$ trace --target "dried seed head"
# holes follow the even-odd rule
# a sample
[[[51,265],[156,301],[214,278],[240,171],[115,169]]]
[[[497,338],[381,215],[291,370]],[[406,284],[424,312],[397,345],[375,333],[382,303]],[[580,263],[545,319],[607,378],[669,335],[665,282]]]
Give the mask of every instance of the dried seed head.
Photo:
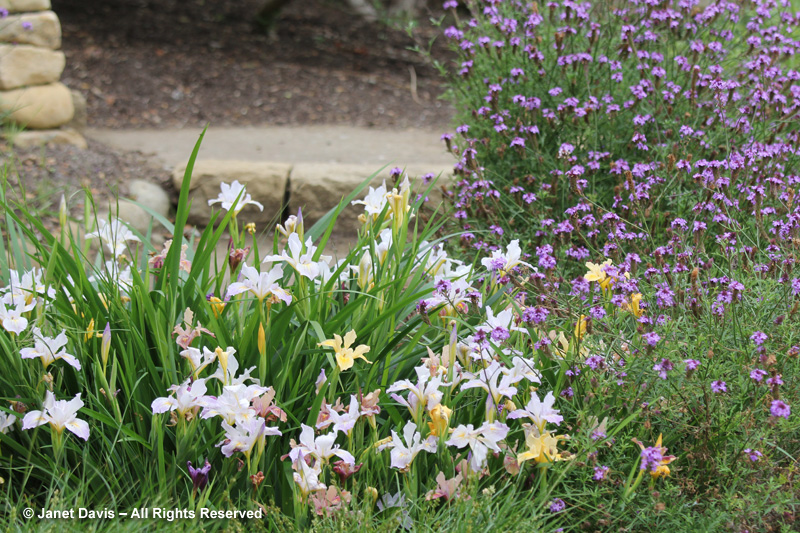
[[[632,194],[635,190],[635,185],[633,180],[631,171],[625,171],[625,179],[628,186],[628,189]]]

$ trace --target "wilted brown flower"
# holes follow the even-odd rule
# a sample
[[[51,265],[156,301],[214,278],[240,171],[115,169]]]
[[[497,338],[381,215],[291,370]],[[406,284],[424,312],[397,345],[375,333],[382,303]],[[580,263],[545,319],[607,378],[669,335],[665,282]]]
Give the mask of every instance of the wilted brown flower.
[[[382,411],[378,405],[380,389],[376,389],[376,390],[366,395],[361,394],[361,410],[362,416],[373,417]]]
[[[258,473],[250,476],[250,479],[253,486],[254,491],[258,490],[260,484],[264,481],[265,477],[262,471],[259,471]]]
[[[243,249],[238,248],[231,250],[228,261],[231,274],[233,273],[242,261],[246,258],[250,251],[250,247],[247,247]]]
[[[277,420],[283,422],[287,422],[287,414],[280,408],[276,405],[273,405],[273,401],[276,393],[274,389],[270,387],[262,396],[254,398],[252,401],[252,406],[258,415],[264,418],[268,422]]]
[[[333,470],[339,477],[341,485],[345,483],[347,479],[359,471],[362,467],[364,463],[360,463],[357,465],[353,465],[346,462],[342,460],[340,460],[333,463]]]

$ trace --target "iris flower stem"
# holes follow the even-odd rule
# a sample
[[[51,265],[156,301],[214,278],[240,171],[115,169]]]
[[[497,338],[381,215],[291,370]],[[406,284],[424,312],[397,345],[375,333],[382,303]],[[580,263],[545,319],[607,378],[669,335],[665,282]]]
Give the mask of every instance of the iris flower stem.
[[[177,423],[176,434],[176,442],[177,446],[176,455],[176,461],[180,461],[185,454],[187,442],[186,425],[186,421],[183,416],[179,415]],[[193,443],[189,443],[190,445]]]
[[[91,233],[94,228],[93,222],[94,218],[92,215],[93,200],[89,191],[85,189],[84,208],[84,235]],[[89,248],[91,244],[89,240],[84,238],[82,249],[82,257],[88,257]]]
[[[118,423],[122,424],[122,417],[120,409],[112,390],[107,379],[105,365],[102,373],[98,373],[97,376],[101,381],[102,386],[106,392],[109,402],[113,405],[114,409],[115,418]]]
[[[238,229],[238,221],[235,213],[230,220],[230,233],[233,240],[234,248],[239,248],[240,237]]]
[[[310,312],[310,305],[308,297],[308,292],[305,277],[298,272],[295,273],[295,278],[297,282],[297,296],[294,300],[296,303],[296,309],[299,316],[304,320],[308,319]]]
[[[638,474],[634,482],[631,486],[627,487],[623,496],[623,500],[627,501],[631,497],[638,487],[642,481],[643,477],[644,470],[640,469]]]
[[[64,455],[64,451],[63,430],[61,431],[51,426],[51,437],[55,461],[59,468],[62,464],[62,460]]]
[[[333,370],[333,374],[330,379],[330,385],[328,389],[328,396],[327,400],[329,404],[333,404],[335,402],[335,398],[337,391],[340,387],[340,376],[341,372],[337,364]]]

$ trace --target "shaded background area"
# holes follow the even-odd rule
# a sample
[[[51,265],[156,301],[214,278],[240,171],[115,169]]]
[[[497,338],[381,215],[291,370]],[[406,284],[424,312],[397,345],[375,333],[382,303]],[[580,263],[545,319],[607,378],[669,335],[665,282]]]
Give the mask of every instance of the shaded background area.
[[[440,32],[427,19],[442,16],[442,11],[421,12],[414,40],[403,31],[381,23],[367,22],[347,10],[343,0],[292,0],[279,19],[271,36],[255,29],[255,18],[264,0],[50,0],[62,23],[63,47],[67,60],[62,82],[86,96],[89,127],[134,130],[184,128],[198,133],[203,126],[324,125],[371,127],[389,130],[420,129],[440,133],[448,130],[454,109],[439,97],[445,88],[435,68],[421,55],[406,49],[418,42],[425,45]],[[59,198],[66,193],[73,216],[79,220],[83,212],[81,186],[90,190],[98,206],[113,204],[117,195],[127,197],[132,180],[142,180],[158,185],[176,200],[169,167],[149,154],[136,152],[133,146],[115,147],[104,138],[88,139],[88,150],[65,145],[13,150],[0,139],[0,163],[9,165],[8,179],[15,199],[26,202],[26,208],[40,216],[47,226],[57,230]],[[433,58],[448,64],[454,56],[447,51],[442,38],[437,38],[432,49]],[[193,142],[186,145],[187,159]],[[429,0],[440,7],[441,0]]]
[[[378,23],[370,23],[349,12],[338,0],[293,0],[283,11],[271,36],[255,30],[254,21],[263,0],[52,0],[53,9],[61,19],[67,65],[62,81],[87,96],[89,127],[130,128],[198,127],[210,122],[212,126],[263,124],[343,124],[389,128],[447,129],[453,111],[449,104],[438,98],[444,90],[438,73],[421,55],[406,49],[416,43],[406,32]],[[426,43],[438,32],[427,20],[440,13],[424,12],[416,34],[420,43]],[[432,51],[435,58],[446,63],[450,57],[441,38],[435,41]]]

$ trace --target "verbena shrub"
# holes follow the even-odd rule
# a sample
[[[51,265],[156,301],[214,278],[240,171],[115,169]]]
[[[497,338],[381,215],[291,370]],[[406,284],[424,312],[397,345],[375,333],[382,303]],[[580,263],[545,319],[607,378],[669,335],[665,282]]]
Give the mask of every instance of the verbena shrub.
[[[797,143],[796,113],[800,94],[796,59],[798,19],[787,2],[746,2],[648,1],[581,3],[570,1],[548,3],[494,1],[468,2],[471,17],[443,31],[460,55],[460,63],[448,78],[461,125],[443,137],[459,159],[454,169],[461,180],[454,189],[456,217],[464,223],[464,244],[480,248],[514,236],[533,243],[548,242],[567,257],[581,260],[601,250],[610,258],[636,247],[644,238],[662,235],[677,217],[685,218],[702,242],[752,226],[762,239],[796,237],[794,189],[800,180],[794,172]]]
[[[662,433],[670,451],[683,450],[669,498],[652,501],[660,515],[636,515],[641,528],[689,520],[705,529],[789,528],[797,511],[790,502],[798,484],[793,473],[800,449],[786,405],[795,401],[797,372],[800,280],[795,270],[800,234],[800,209],[796,200],[798,132],[797,16],[788,3],[665,2],[551,3],[490,1],[467,3],[471,15],[444,31],[461,57],[449,79],[461,126],[443,139],[458,158],[452,198],[464,253],[499,249],[511,239],[519,240],[523,256],[538,272],[509,272],[502,257],[486,265],[507,286],[516,286],[519,318],[532,326],[531,343],[556,392],[574,409],[573,417],[631,421],[650,434],[650,444]],[[573,500],[575,505],[594,509],[583,526],[612,526],[621,517],[608,508],[612,489],[608,485]],[[717,523],[702,510],[713,505],[726,509]],[[779,479],[779,486],[768,492],[752,487]],[[775,452],[767,460],[763,446]]]

